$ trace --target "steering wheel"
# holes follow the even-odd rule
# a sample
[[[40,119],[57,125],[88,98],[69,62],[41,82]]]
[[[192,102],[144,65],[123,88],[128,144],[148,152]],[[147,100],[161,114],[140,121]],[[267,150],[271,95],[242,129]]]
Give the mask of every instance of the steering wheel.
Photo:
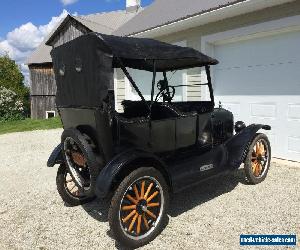
[[[167,81],[165,80],[159,80],[157,84],[157,88],[159,89],[159,93],[156,96],[155,101],[156,103],[161,96],[163,98],[163,102],[171,102],[175,95],[175,87],[171,86],[169,86]]]

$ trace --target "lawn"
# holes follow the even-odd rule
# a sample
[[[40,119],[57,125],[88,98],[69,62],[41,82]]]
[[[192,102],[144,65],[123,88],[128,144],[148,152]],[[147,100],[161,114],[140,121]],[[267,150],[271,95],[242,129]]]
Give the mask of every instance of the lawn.
[[[29,118],[24,120],[14,121],[4,122],[0,122],[0,134],[3,134],[15,132],[19,132],[37,130],[45,130],[50,129],[61,128],[62,126],[60,119],[60,118],[56,117],[58,118],[44,119],[45,120],[29,119]]]

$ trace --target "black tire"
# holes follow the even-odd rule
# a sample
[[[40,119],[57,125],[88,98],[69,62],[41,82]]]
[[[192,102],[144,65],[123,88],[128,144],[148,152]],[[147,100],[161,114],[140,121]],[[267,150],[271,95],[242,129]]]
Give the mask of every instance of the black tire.
[[[102,167],[101,161],[101,157],[94,152],[93,146],[93,142],[81,133],[79,130],[71,128],[72,129],[67,129],[63,131],[61,138],[63,149],[63,155],[66,163],[69,168],[66,154],[64,146],[64,144],[67,138],[70,138],[74,140],[76,144],[79,148],[85,159],[88,167],[90,178],[89,182],[89,186],[88,188],[84,188],[85,195],[88,196],[92,197],[95,195],[96,179],[99,174]],[[74,178],[74,176],[71,170],[70,172],[73,176]]]
[[[76,206],[84,204],[89,202],[95,199],[97,197],[95,196],[91,196],[93,197],[87,196],[85,196],[77,197],[73,195],[67,190],[66,183],[66,176],[68,172],[68,170],[65,164],[61,164],[58,169],[57,173],[56,182],[58,192],[63,201],[70,206]]]
[[[135,170],[125,177],[115,192],[112,198],[108,216],[110,227],[115,238],[119,243],[125,246],[135,248],[140,247],[148,243],[157,237],[164,228],[167,217],[166,213],[169,202],[169,198],[168,187],[164,178],[160,172],[154,168],[150,167],[143,167]],[[135,184],[139,185],[137,181],[147,181],[144,184],[146,191],[147,182],[148,180],[153,181],[155,188],[161,191],[158,196],[160,197],[160,207],[157,209],[158,213],[155,221],[151,223],[151,219],[147,221],[146,217],[148,216],[145,210],[137,212],[138,210],[138,204],[133,217],[134,220],[135,215],[139,217],[134,225],[136,231],[139,223],[140,228],[144,227],[144,235],[136,236],[129,235],[134,232],[132,230],[130,234],[130,225],[128,230],[122,225],[124,218],[121,219],[122,208],[121,210],[122,201],[126,201],[125,196],[131,189],[129,188]],[[141,201],[145,196],[147,200],[147,190],[142,198],[142,190],[140,194]],[[144,207],[144,209],[149,210],[150,200]],[[154,215],[153,208],[152,206],[151,209]],[[148,200],[150,197],[148,191]],[[141,224],[141,219],[144,224]],[[155,191],[152,195],[157,192]],[[158,202],[154,204],[159,204]],[[148,225],[148,228],[145,226]]]
[[[270,143],[266,135],[264,134],[256,134],[256,135],[253,140],[249,147],[249,149],[244,162],[244,169],[246,177],[246,181],[250,184],[254,185],[260,183],[265,180],[266,177],[270,167],[271,157],[271,148]],[[261,142],[263,146],[265,152],[262,156],[262,154],[257,154],[259,156],[256,156],[256,149],[255,151],[256,145]],[[263,159],[265,160],[260,160]]]

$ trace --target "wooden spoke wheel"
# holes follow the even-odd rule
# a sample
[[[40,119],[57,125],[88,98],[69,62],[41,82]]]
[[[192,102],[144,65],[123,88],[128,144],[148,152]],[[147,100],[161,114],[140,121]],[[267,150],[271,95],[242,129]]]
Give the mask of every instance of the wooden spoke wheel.
[[[88,189],[90,185],[90,174],[88,165],[83,153],[80,148],[76,141],[71,137],[67,137],[64,141],[64,146],[65,158],[70,171],[70,175],[72,176],[73,182],[75,182],[77,187],[83,189]]]
[[[266,177],[268,170],[270,166],[271,154],[271,149],[269,141],[266,135],[262,134],[257,134],[253,141],[252,142],[249,148],[249,151],[246,157],[244,167],[247,179],[247,181],[251,184],[257,184],[263,181]]]
[[[101,159],[100,155],[97,154],[94,143],[92,141],[88,136],[73,128],[64,129],[61,139],[63,156],[64,156],[64,169],[58,172],[58,177],[57,188],[63,200],[71,205],[77,205],[82,204],[89,200],[93,199],[95,195],[96,180],[102,166],[97,159]],[[92,199],[88,199],[89,196]]]
[[[153,168],[139,168],[126,177],[121,183],[114,195],[109,212],[109,219],[110,225],[115,237],[122,243],[131,247],[139,247],[154,239],[161,231],[163,227],[163,221],[166,216],[166,208],[169,198],[167,185],[163,177],[159,171]]]
[[[162,210],[162,206],[164,201],[163,196],[163,192],[161,187],[157,180],[151,177],[145,177],[138,180],[131,184],[125,193],[123,198],[121,202],[120,211],[120,220],[121,226],[125,234],[132,238],[141,238],[145,236],[150,233],[155,228],[156,222],[159,218],[161,214]]]
[[[257,141],[253,148],[252,153],[252,159],[251,157],[252,165],[252,171],[254,176],[257,177],[261,176],[263,173],[265,169],[266,165],[268,161],[267,142],[262,139],[261,139]]]
[[[82,191],[76,184],[73,178],[67,170],[65,173],[65,186],[66,192],[67,192],[72,196],[76,197],[80,197],[84,196],[83,192]]]
[[[88,202],[94,199],[96,197],[87,196],[77,185],[65,164],[61,164],[58,169],[56,180],[57,188],[59,194],[64,202],[71,206],[75,206],[83,204]]]

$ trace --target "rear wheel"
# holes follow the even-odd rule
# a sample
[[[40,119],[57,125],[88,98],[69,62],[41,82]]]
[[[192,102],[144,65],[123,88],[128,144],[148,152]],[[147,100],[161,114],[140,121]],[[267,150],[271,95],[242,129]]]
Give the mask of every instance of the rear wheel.
[[[266,177],[270,166],[271,156],[271,150],[270,143],[266,135],[264,134],[257,134],[253,141],[252,142],[249,148],[249,151],[246,157],[244,164],[245,173],[247,178],[247,181],[251,184],[257,184],[263,181]]]
[[[65,164],[61,164],[58,169],[56,180],[57,188],[59,194],[64,202],[71,206],[75,206],[83,204],[92,201],[95,197],[96,196],[89,197],[91,196],[86,196],[76,184],[73,178]]]
[[[99,174],[101,167],[101,158],[97,156],[95,150],[95,146],[91,139],[85,135],[81,134],[77,129],[68,129],[63,132],[62,136],[63,154],[65,161],[66,165],[72,178],[76,185],[85,196],[94,196],[94,194],[96,183],[96,179]]]
[[[168,187],[161,173],[154,168],[146,168],[142,167],[134,171],[123,180],[117,189],[112,199],[109,211],[109,220],[110,226],[115,238],[120,242],[127,246],[134,247],[139,247],[144,245],[151,241],[162,231],[166,217],[166,211],[169,200]]]

